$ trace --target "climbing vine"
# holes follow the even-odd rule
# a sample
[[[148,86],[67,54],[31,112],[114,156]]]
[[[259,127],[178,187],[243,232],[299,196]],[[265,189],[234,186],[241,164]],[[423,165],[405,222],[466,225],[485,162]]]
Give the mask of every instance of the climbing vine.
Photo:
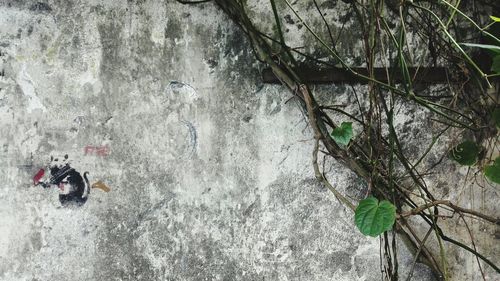
[[[276,78],[286,87],[301,104],[314,134],[312,165],[317,179],[330,190],[340,202],[354,211],[354,223],[363,235],[381,237],[383,273],[387,281],[400,279],[398,268],[396,233],[414,253],[414,262],[427,263],[438,279],[449,280],[448,263],[444,243],[466,250],[475,257],[483,279],[486,279],[483,267],[487,266],[500,273],[499,267],[488,257],[477,250],[472,233],[465,218],[474,218],[493,225],[499,225],[499,218],[473,209],[466,208],[434,194],[426,176],[444,162],[446,158],[466,167],[474,173],[474,184],[481,185],[479,178],[487,179],[488,188],[499,188],[494,184],[500,184],[500,159],[498,155],[500,115],[498,81],[500,74],[500,4],[494,0],[461,1],[427,0],[345,0],[355,21],[364,53],[361,61],[363,69],[350,64],[349,58],[338,49],[343,28],[333,28],[317,0],[307,0],[310,5],[300,5],[290,0],[268,0],[269,12],[274,33],[264,30],[252,20],[247,1],[241,0],[177,1],[184,4],[214,3],[223,11],[245,32],[257,58],[271,69]],[[349,112],[341,106],[327,104],[312,88],[301,69],[305,67],[340,69],[356,83],[368,84],[361,93],[353,87],[357,108]],[[395,124],[399,108],[403,103],[427,111],[430,126],[438,131],[429,130],[432,137],[429,144],[421,155],[410,155],[406,148],[412,137],[403,136]],[[366,182],[367,187],[366,196],[357,203],[345,195],[330,182],[318,161],[319,154],[342,163]],[[287,44],[283,22],[285,12],[290,14],[307,32],[311,53]],[[442,226],[442,220],[447,217],[457,217],[464,221],[471,238],[468,244],[452,237]],[[439,91],[422,82],[425,68],[432,77],[439,65],[445,68],[446,80]],[[448,149],[435,159],[427,159],[438,140],[446,135],[453,137]],[[416,48],[422,48],[422,43],[414,46],[408,43],[413,37],[423,42],[428,51],[425,59],[417,60],[413,55]],[[298,6],[306,6],[317,12],[317,19],[306,18]],[[429,229],[425,235],[420,235],[411,219],[416,218]],[[426,244],[432,235],[440,249],[436,251]],[[410,280],[413,273],[413,266],[410,272],[406,280]],[[422,94],[426,90],[432,94]],[[340,124],[332,120],[342,120]]]

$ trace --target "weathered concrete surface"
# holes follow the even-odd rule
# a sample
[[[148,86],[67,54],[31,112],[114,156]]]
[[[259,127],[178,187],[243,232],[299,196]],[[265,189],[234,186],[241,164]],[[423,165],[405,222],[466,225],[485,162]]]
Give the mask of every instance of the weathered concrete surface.
[[[167,1],[4,1],[0,3],[0,133],[0,280],[365,280],[380,280],[379,240],[361,236],[353,225],[352,214],[338,203],[328,191],[317,184],[311,166],[312,135],[300,110],[282,87],[260,85],[257,64],[243,34],[213,5],[190,7]],[[112,189],[109,193],[93,190],[87,203],[81,208],[61,208],[56,189],[45,190],[32,185],[32,176],[48,163],[51,155],[58,156],[68,154],[72,164],[79,171],[89,171],[91,183],[101,179]],[[364,188],[348,171],[334,164],[334,182],[354,197]],[[414,280],[430,280],[429,270],[418,264]],[[109,148],[110,154],[84,153],[87,146]],[[408,254],[401,256],[402,271],[407,271],[413,260]]]

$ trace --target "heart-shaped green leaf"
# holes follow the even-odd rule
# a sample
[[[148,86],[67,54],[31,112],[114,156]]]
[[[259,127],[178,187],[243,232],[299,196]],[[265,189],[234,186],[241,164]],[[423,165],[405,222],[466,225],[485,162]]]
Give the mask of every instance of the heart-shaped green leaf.
[[[333,130],[331,134],[332,137],[337,144],[346,146],[347,145],[348,145],[353,136],[352,123],[353,122],[342,122],[340,126],[334,129]]]
[[[487,178],[493,182],[500,184],[500,156],[496,158],[493,164],[493,165],[486,166],[484,170],[484,173]]]
[[[450,157],[462,165],[470,166],[474,165],[477,161],[478,156],[481,149],[480,148],[477,144],[471,141],[465,141],[453,148],[450,152]]]
[[[358,228],[362,234],[370,236],[375,237],[386,231],[391,229],[395,221],[396,213],[396,209],[394,205],[388,201],[384,200],[379,203],[378,199],[374,197],[368,197],[368,198],[361,200],[355,211],[355,223]]]

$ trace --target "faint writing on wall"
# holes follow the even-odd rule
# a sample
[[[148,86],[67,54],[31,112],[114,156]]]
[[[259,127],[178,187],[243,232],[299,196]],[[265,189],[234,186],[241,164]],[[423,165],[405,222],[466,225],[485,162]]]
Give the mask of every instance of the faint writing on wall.
[[[110,152],[110,148],[106,145],[102,146],[94,146],[88,145],[84,147],[84,155],[89,155],[104,156],[108,156]]]

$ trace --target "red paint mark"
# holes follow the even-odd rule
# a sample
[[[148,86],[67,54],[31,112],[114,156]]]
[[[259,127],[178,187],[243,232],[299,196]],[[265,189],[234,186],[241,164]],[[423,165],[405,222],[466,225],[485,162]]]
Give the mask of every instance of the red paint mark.
[[[84,154],[86,155],[91,154],[94,149],[94,147],[92,146],[87,146],[89,145],[85,146],[84,150]],[[89,152],[90,150],[90,154]]]
[[[44,176],[45,171],[44,169],[40,169],[36,174],[33,179],[34,186],[35,185],[37,185],[42,177]]]
[[[97,147],[97,155],[102,156],[107,156],[109,154],[109,150],[108,146],[100,146],[102,147]]]
[[[109,154],[110,149],[109,148],[107,145],[101,146],[92,146],[88,145],[84,147],[84,155],[91,155],[104,156],[108,156]]]

